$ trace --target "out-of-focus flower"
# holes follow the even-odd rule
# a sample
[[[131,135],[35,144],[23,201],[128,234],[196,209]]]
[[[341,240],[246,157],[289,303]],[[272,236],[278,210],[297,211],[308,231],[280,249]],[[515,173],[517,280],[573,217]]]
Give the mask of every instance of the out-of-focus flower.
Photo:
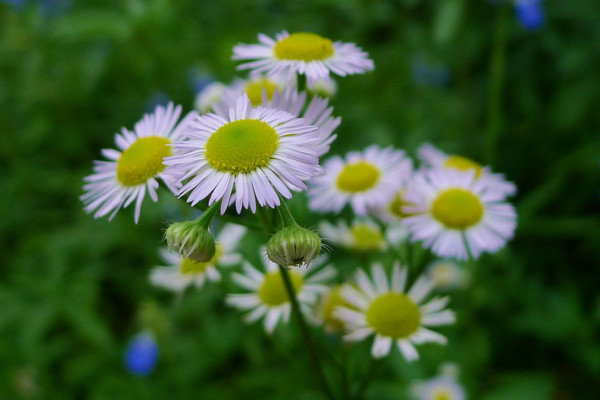
[[[411,204],[403,209],[412,215],[402,220],[411,230],[411,240],[416,241],[422,240],[425,246],[441,257],[455,257],[459,259],[468,259],[469,253],[476,259],[484,252],[495,252],[502,248],[513,235],[516,227],[516,212],[512,205],[504,201],[505,195],[502,191],[494,190],[493,183],[482,177],[476,180],[474,171],[470,170],[465,172],[452,169],[436,169],[418,172],[407,189],[404,199]]]
[[[395,192],[400,189],[405,175],[409,174],[412,169],[412,163],[401,150],[396,150],[390,147],[382,149],[375,145],[371,145],[361,152],[351,152],[346,155],[345,159],[339,156],[335,156],[327,160],[323,165],[324,175],[316,177],[310,181],[309,198],[309,205],[311,209],[323,212],[331,211],[339,213],[345,205],[349,203],[356,214],[360,216],[366,216],[369,209],[374,209],[382,206],[390,201]]]
[[[320,172],[318,156],[313,146],[321,141],[317,127],[284,111],[260,107],[255,109],[250,104],[248,97],[244,93],[230,110],[228,119],[214,114],[198,116],[192,120],[186,134],[190,139],[175,143],[175,148],[186,153],[166,158],[165,163],[170,167],[165,171],[181,178],[182,186],[177,193],[178,197],[188,194],[187,201],[193,205],[208,197],[210,204],[222,199],[220,210],[222,214],[233,203],[238,214],[244,208],[256,211],[256,205],[273,208],[280,205],[279,194],[287,199],[293,197],[290,190],[301,191],[307,188],[304,182]]]
[[[473,170],[476,179],[485,178],[490,184],[488,189],[504,193],[507,197],[516,194],[517,189],[514,183],[510,182],[505,179],[503,174],[493,173],[490,167],[485,167],[470,159],[459,155],[448,155],[429,143],[425,143],[418,149],[418,155],[422,162],[429,167],[434,168],[453,169],[463,171]]]
[[[449,260],[440,260],[430,264],[427,268],[426,273],[434,284],[435,289],[448,290],[463,287],[467,284],[469,278],[467,272],[456,262]]]
[[[279,267],[265,256],[262,260],[265,268],[264,272],[255,268],[248,261],[243,264],[244,274],[235,273],[231,276],[235,282],[250,292],[243,294],[230,294],[227,298],[227,303],[239,309],[249,311],[245,318],[246,322],[251,323],[264,317],[264,328],[269,333],[273,332],[280,319],[287,323],[292,308],[289,299]],[[297,268],[288,272],[301,309],[305,316],[314,321],[316,318],[312,309],[321,294],[327,291],[326,283],[335,277],[336,273],[331,265],[323,266],[327,259],[323,257],[314,262],[310,268]]]
[[[327,80],[322,80],[315,82],[312,86],[308,91],[311,95],[326,98],[331,98],[335,96],[338,89],[338,85],[334,79]]]
[[[135,202],[134,221],[138,223],[142,202],[147,192],[153,201],[157,201],[158,178],[162,179],[169,188],[174,192],[177,179],[164,171],[163,158],[173,154],[171,144],[180,138],[184,130],[195,114],[191,113],[187,115],[177,124],[181,111],[181,106],[175,107],[171,102],[167,107],[157,106],[154,113],[145,115],[139,122],[135,124],[133,132],[123,128],[121,134],[115,135],[116,146],[120,149],[103,149],[102,154],[111,161],[96,161],[93,174],[85,178],[84,194],[81,198],[85,205],[85,210],[89,213],[95,212],[94,217],[98,218],[110,214],[109,220],[113,218],[120,209],[126,207]]]
[[[333,42],[328,39],[313,33],[300,32],[290,34],[284,31],[276,36],[275,40],[263,34],[258,34],[259,44],[241,44],[234,47],[233,60],[254,60],[239,65],[237,69],[250,69],[257,74],[265,72],[269,75],[285,74],[291,80],[295,74],[306,75],[308,86],[312,87],[317,81],[327,81],[331,72],[340,76],[362,73],[374,69],[373,61],[368,58],[368,54],[352,43]]]
[[[235,252],[241,239],[246,232],[246,228],[241,226],[230,224],[226,224],[221,230],[216,238],[216,250],[214,255],[208,262],[198,262],[171,252],[166,249],[161,249],[161,255],[168,266],[159,266],[152,269],[150,273],[150,281],[154,285],[177,292],[183,291],[192,284],[199,288],[203,287],[206,280],[215,281],[222,279],[217,267],[234,265],[241,262],[241,255]]]
[[[344,331],[344,322],[335,315],[335,310],[339,307],[343,306],[351,309],[355,309],[351,304],[344,300],[340,292],[344,285],[337,285],[330,288],[321,298],[318,314],[318,316],[324,325],[326,331],[330,333],[340,333]]]
[[[146,332],[142,332],[134,337],[130,342],[125,353],[125,368],[132,374],[138,376],[146,376],[154,371],[159,354],[159,348],[152,334]]]
[[[442,335],[427,328],[454,323],[454,312],[445,309],[449,298],[435,298],[423,304],[423,300],[429,295],[433,286],[432,282],[423,275],[406,292],[407,268],[400,268],[399,264],[394,265],[391,279],[389,280],[381,264],[373,264],[371,268],[371,279],[363,270],[358,270],[355,277],[356,286],[346,285],[341,292],[341,297],[355,308],[339,307],[333,314],[344,322],[349,332],[344,338],[350,341],[361,341],[374,333],[375,339],[370,352],[375,359],[388,355],[394,342],[408,362],[418,359],[419,355],[413,344],[429,342],[445,344],[448,340]]]
[[[545,19],[544,10],[542,6],[542,0],[516,0],[514,5],[517,18],[523,28],[532,31],[537,30],[543,26]]]
[[[202,90],[197,93],[194,104],[195,108],[202,114],[213,111],[214,105],[219,103],[222,101],[227,89],[227,86],[219,82],[212,82],[205,86]]]
[[[385,235],[380,226],[368,219],[355,219],[350,226],[344,220],[339,220],[335,225],[326,221],[320,222],[319,229],[325,240],[353,251],[360,252],[375,252],[384,250],[388,247],[388,242]]]

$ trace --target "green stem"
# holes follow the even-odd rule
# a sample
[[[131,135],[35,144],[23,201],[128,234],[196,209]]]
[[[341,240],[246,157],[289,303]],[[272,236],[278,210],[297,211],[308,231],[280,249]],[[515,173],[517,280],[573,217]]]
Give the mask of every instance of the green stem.
[[[307,82],[306,75],[302,74],[297,74],[297,86],[298,92],[301,92],[305,90],[307,86]]]
[[[242,218],[243,217],[237,217],[226,215],[220,215],[218,218],[224,221],[236,224],[237,225],[241,225],[253,230],[258,230],[262,229],[261,225],[252,222]],[[195,206],[205,213],[210,207],[205,207],[202,203]],[[214,206],[214,202],[213,204],[212,206]]]
[[[202,215],[195,220],[195,223],[199,226],[203,227],[204,228],[208,228],[214,216],[217,212],[221,203],[221,201],[216,201],[205,210]]]
[[[360,382],[359,386],[353,399],[356,400],[363,400],[365,391],[368,387],[369,383],[373,380],[371,379],[375,372],[377,364],[377,360],[371,358],[371,362],[367,371]]]
[[[292,282],[288,270],[279,264],[279,270],[283,279],[284,285],[290,301],[292,312],[298,324],[303,341],[309,356],[310,362],[314,371],[320,387],[326,397],[332,400],[336,399],[329,386],[323,370],[321,364],[318,351],[312,340],[308,326],[300,308]],[[268,237],[273,233],[274,229],[271,219],[267,214],[265,208],[259,206],[257,214]],[[280,209],[280,215],[284,218],[283,214],[290,211],[282,200],[284,206],[283,213]]]
[[[506,51],[508,39],[508,17],[509,7],[505,5],[498,7],[495,23],[495,29],[493,41],[493,48],[490,60],[490,83],[488,103],[488,125],[486,138],[484,159],[488,165],[494,164],[497,147],[500,134],[503,127],[502,110],[503,84],[504,84],[506,61]]]

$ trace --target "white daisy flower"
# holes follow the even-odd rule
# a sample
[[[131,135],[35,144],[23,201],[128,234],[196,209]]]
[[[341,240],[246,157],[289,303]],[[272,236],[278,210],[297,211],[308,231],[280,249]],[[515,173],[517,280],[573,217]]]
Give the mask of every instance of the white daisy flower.
[[[173,154],[173,150],[170,145],[181,137],[183,131],[196,114],[192,112],[188,114],[178,123],[177,122],[181,114],[181,106],[174,107],[173,103],[169,103],[167,107],[157,106],[154,113],[145,115],[139,122],[135,124],[133,132],[123,128],[120,134],[115,134],[115,141],[118,149],[103,149],[102,154],[110,161],[95,161],[94,173],[85,178],[84,195],[80,199],[86,204],[85,209],[87,213],[95,212],[94,217],[98,218],[110,214],[109,220],[123,207],[124,208],[135,202],[135,212],[134,217],[136,224],[139,219],[142,202],[147,191],[153,201],[157,201],[158,177],[174,192],[177,179],[164,171],[163,159]]]
[[[221,275],[216,267],[236,265],[241,262],[242,258],[240,254],[235,252],[241,239],[247,231],[245,227],[232,224],[225,224],[216,238],[216,248],[215,255],[207,262],[197,262],[169,251],[165,248],[161,250],[162,259],[169,265],[156,267],[151,270],[149,279],[153,285],[177,292],[181,292],[189,286],[193,284],[198,288],[202,288],[206,280],[217,282],[221,279]]]
[[[353,251],[362,252],[374,252],[386,250],[389,244],[394,245],[398,243],[402,240],[402,236],[397,235],[394,230],[390,230],[393,235],[388,236],[388,229],[384,233],[378,224],[368,219],[360,218],[362,219],[355,219],[350,226],[343,220],[338,220],[335,225],[326,221],[322,221],[319,226],[319,230],[325,240]]]
[[[469,277],[467,271],[462,268],[458,263],[450,260],[439,260],[432,263],[427,267],[426,272],[427,274],[434,284],[434,287],[441,290],[448,290],[463,287],[467,284]]]
[[[212,111],[215,104],[220,103],[223,99],[227,92],[228,88],[227,86],[219,82],[214,82],[209,84],[202,90],[197,94],[195,100],[194,104],[196,109],[201,113],[206,113]]]
[[[506,180],[503,174],[493,173],[490,167],[486,166],[482,166],[476,162],[468,158],[457,155],[448,155],[429,143],[425,143],[419,148],[418,153],[419,158],[429,167],[438,168],[453,169],[463,171],[473,170],[476,178],[485,177],[490,183],[490,189],[501,192],[508,196],[516,195],[517,189],[515,184]]]
[[[345,285],[337,285],[330,288],[321,296],[318,309],[318,317],[324,326],[326,332],[331,333],[339,333],[343,332],[345,326],[343,321],[336,317],[335,312],[338,307],[343,306],[353,309],[353,306],[349,303],[345,301],[341,295],[341,291]]]
[[[390,147],[382,149],[375,145],[371,145],[361,152],[349,152],[344,159],[339,156],[335,156],[326,161],[323,166],[324,174],[311,180],[309,192],[309,205],[311,209],[323,212],[331,211],[339,213],[346,204],[350,203],[355,213],[360,216],[366,216],[369,209],[375,209],[382,206],[391,200],[393,196],[400,188],[403,183],[403,176],[409,174],[412,168],[412,163],[401,150],[395,150]]]
[[[439,376],[423,382],[420,382],[413,388],[414,396],[420,400],[465,400],[466,396],[464,388],[453,378],[449,376]]]
[[[413,241],[423,240],[425,246],[441,257],[454,257],[460,259],[468,259],[469,253],[477,259],[483,251],[494,252],[502,248],[513,235],[516,227],[516,212],[512,205],[503,201],[505,197],[505,192],[490,188],[494,183],[483,177],[476,179],[473,170],[464,172],[453,169],[436,169],[423,171],[415,176],[414,180],[409,186],[404,197],[412,205],[403,207],[405,211],[413,215],[402,220],[410,229]]]
[[[268,333],[272,333],[279,321],[288,322],[291,309],[291,304],[278,266],[263,256],[262,260],[266,271],[264,272],[255,268],[248,262],[243,263],[244,274],[235,273],[231,275],[235,282],[251,293],[243,294],[229,294],[225,302],[239,309],[250,311],[245,318],[246,322],[251,323],[264,317],[264,328]],[[321,268],[326,261],[326,257],[321,257],[312,264],[310,268],[296,268],[288,271],[302,312],[310,321],[315,322],[316,318],[312,309],[321,294],[327,291],[326,283],[336,276],[335,269],[329,265]]]
[[[368,54],[352,43],[335,42],[313,33],[302,32],[290,34],[285,31],[277,35],[275,40],[263,34],[258,35],[259,44],[240,44],[234,47],[233,60],[255,60],[238,65],[238,69],[250,69],[257,74],[265,72],[269,75],[285,74],[290,80],[297,74],[306,75],[308,86],[312,87],[314,83],[321,80],[328,81],[330,72],[342,76],[362,73],[374,69],[373,61],[368,58]]]
[[[338,136],[332,133],[341,124],[341,117],[332,117],[333,107],[329,106],[328,99],[315,96],[310,101],[307,106],[307,96],[306,92],[298,92],[294,87],[283,90],[273,89],[273,91],[267,91],[267,88],[262,88],[262,95],[258,92],[262,99],[258,104],[268,108],[275,109],[287,112],[303,120],[306,124],[315,125],[318,129],[319,141],[313,145],[313,149],[319,157],[323,155],[329,151],[330,145]],[[228,96],[223,102],[215,106],[215,113],[225,119],[231,106],[231,97]],[[256,96],[258,93],[250,93],[246,91],[248,95]],[[256,91],[260,89],[251,89]]]
[[[288,89],[296,89],[296,81],[286,81],[283,76],[267,76],[259,74],[245,79],[238,78],[228,87],[225,90],[221,101],[215,104],[215,113],[220,116],[227,117],[230,107],[234,106],[238,98],[244,93],[248,96],[251,104],[254,107],[262,106],[269,107],[274,95]]]
[[[183,185],[177,193],[178,197],[189,193],[187,201],[193,205],[209,196],[209,204],[222,199],[220,210],[222,215],[230,204],[234,203],[238,213],[244,208],[256,211],[256,203],[273,208],[280,204],[279,194],[286,198],[292,198],[291,190],[298,191],[306,189],[305,181],[320,172],[317,153],[313,147],[321,141],[317,127],[310,125],[286,112],[262,107],[252,108],[248,98],[244,93],[230,110],[227,119],[212,113],[197,117],[191,121],[186,133],[189,139],[175,143],[175,148],[186,153],[168,158],[164,162],[170,167],[166,170],[180,177]]]
[[[371,268],[372,279],[362,270],[357,271],[355,280],[357,287],[347,284],[341,291],[342,298],[356,309],[340,306],[334,314],[345,323],[349,332],[344,338],[349,341],[360,341],[373,334],[375,339],[370,352],[375,359],[386,356],[390,351],[393,343],[395,343],[407,361],[417,360],[419,356],[414,345],[429,342],[444,344],[448,341],[440,334],[427,328],[429,327],[450,324],[455,321],[454,313],[446,308],[449,298],[435,298],[423,304],[423,300],[429,295],[432,289],[432,282],[424,276],[420,277],[406,293],[405,289],[407,277],[407,268],[400,268],[399,264],[394,265],[391,279],[389,282],[382,265],[374,263]]]

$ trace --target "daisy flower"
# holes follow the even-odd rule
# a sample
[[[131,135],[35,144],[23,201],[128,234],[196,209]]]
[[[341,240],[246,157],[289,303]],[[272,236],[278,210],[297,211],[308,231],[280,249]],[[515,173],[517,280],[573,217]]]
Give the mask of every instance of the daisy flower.
[[[207,85],[203,90],[199,91],[195,98],[194,105],[199,112],[204,114],[213,110],[213,106],[218,103],[222,101],[228,90],[227,86],[219,82],[214,82]]]
[[[244,227],[232,224],[226,224],[216,238],[216,248],[215,255],[207,262],[196,262],[187,257],[182,257],[178,254],[172,253],[165,248],[161,250],[162,259],[169,265],[165,266],[158,266],[151,270],[149,279],[153,285],[177,292],[181,292],[189,286],[193,284],[198,288],[202,288],[206,280],[215,281],[220,281],[221,275],[216,267],[221,266],[229,266],[237,264],[241,262],[241,255],[235,252],[241,239],[246,232],[246,228]]]
[[[348,284],[342,289],[341,295],[345,301],[352,305],[355,309],[342,306],[337,308],[335,315],[345,323],[349,332],[344,338],[349,341],[360,341],[373,334],[375,339],[370,352],[375,359],[388,355],[394,342],[408,362],[415,360],[420,356],[413,345],[427,342],[446,343],[446,338],[440,334],[429,329],[427,327],[451,324],[456,320],[452,311],[445,309],[449,298],[435,298],[423,304],[423,300],[429,295],[433,286],[431,281],[422,275],[406,293],[407,268],[400,268],[399,264],[394,265],[390,282],[381,264],[373,264],[371,268],[372,280],[363,270],[358,270],[355,281],[357,287]]]
[[[469,279],[468,273],[456,262],[449,260],[440,260],[430,264],[427,268],[427,274],[434,284],[434,287],[441,290],[447,290],[466,286]]]
[[[423,382],[418,383],[413,389],[416,398],[420,400],[465,400],[466,396],[464,388],[451,376],[444,376],[442,375]]]
[[[233,60],[254,60],[239,65],[237,69],[250,69],[257,74],[265,72],[269,75],[285,74],[289,80],[297,74],[306,75],[308,86],[312,87],[313,83],[321,80],[328,81],[330,72],[342,76],[362,73],[374,69],[373,61],[368,58],[368,54],[352,43],[335,42],[313,33],[302,32],[290,34],[284,31],[276,36],[275,40],[263,34],[258,35],[259,44],[240,44],[234,47]]]
[[[387,231],[384,233],[379,225],[368,219],[360,218],[362,219],[355,219],[350,226],[344,220],[339,220],[335,225],[326,221],[321,222],[319,226],[320,231],[325,240],[353,251],[362,252],[375,252],[384,250],[388,247],[388,243],[397,244],[396,240],[398,236],[387,237]]]
[[[315,95],[307,105],[307,92],[298,92],[295,88],[291,87],[284,90],[275,89],[271,92],[266,88],[262,88],[262,94],[258,93],[261,99],[257,104],[268,108],[275,109],[287,112],[303,120],[307,124],[314,125],[318,128],[319,141],[313,145],[313,149],[319,158],[330,150],[330,144],[338,137],[332,132],[341,124],[341,117],[332,117],[333,107],[329,106],[329,100]],[[221,103],[214,106],[216,114],[226,119],[229,110],[232,106],[231,95],[228,95]],[[257,94],[246,91],[247,96],[256,96]],[[234,93],[243,94],[243,91]]]
[[[506,181],[503,174],[493,173],[490,168],[486,166],[482,166],[476,162],[468,158],[457,155],[448,155],[427,142],[418,149],[418,156],[427,166],[435,168],[453,169],[463,171],[473,170],[476,179],[484,178],[491,183],[490,189],[496,191],[503,193],[507,196],[511,196],[516,194],[517,188],[512,182]]]
[[[344,159],[339,156],[335,156],[326,161],[323,166],[324,174],[311,180],[308,193],[310,208],[317,211],[326,212],[331,211],[339,213],[348,202],[358,216],[366,216],[369,209],[374,209],[382,206],[391,200],[393,196],[403,183],[403,177],[410,173],[412,164],[403,151],[395,150],[390,147],[382,149],[375,145],[371,145],[361,152],[349,152]]]
[[[95,161],[94,173],[83,179],[87,182],[84,186],[85,195],[80,196],[85,205],[85,211],[89,213],[95,212],[94,217],[98,218],[110,214],[109,220],[113,218],[120,209],[127,207],[135,201],[134,221],[138,223],[142,203],[147,191],[152,201],[157,202],[158,177],[174,192],[176,178],[165,173],[162,159],[174,153],[170,144],[179,139],[184,129],[194,116],[194,112],[187,114],[178,124],[177,122],[181,114],[181,106],[174,107],[173,103],[169,103],[167,107],[157,106],[154,113],[145,115],[139,122],[135,124],[133,132],[123,127],[121,134],[115,134],[115,141],[118,149],[103,149],[102,154],[110,161]]]
[[[186,132],[189,139],[175,143],[175,148],[186,153],[166,158],[167,171],[181,177],[182,186],[177,193],[179,197],[189,193],[187,200],[192,206],[209,196],[209,205],[222,198],[220,209],[221,215],[233,202],[238,213],[244,208],[256,211],[256,204],[273,208],[280,204],[279,194],[286,198],[292,198],[291,190],[298,191],[306,189],[305,181],[320,172],[317,154],[313,147],[321,141],[317,128],[283,111],[262,107],[252,108],[248,98],[244,93],[229,111],[227,118],[212,114],[197,116],[191,121]]]
[[[275,93],[279,93],[288,88],[295,89],[296,85],[296,81],[286,81],[283,76],[267,76],[259,74],[246,79],[237,78],[231,85],[225,89],[221,101],[215,104],[215,113],[224,117],[226,117],[230,108],[235,105],[238,98],[244,93],[248,96],[251,104],[254,107],[262,106],[269,107]]]
[[[516,213],[514,207],[504,201],[505,192],[493,189],[494,182],[483,177],[476,179],[473,170],[464,172],[453,169],[435,169],[423,171],[416,175],[411,185],[407,188],[405,199],[413,205],[403,207],[405,211],[412,215],[402,221],[410,228],[412,241],[422,240],[425,246],[441,257],[455,257],[459,259],[468,259],[470,254],[477,259],[484,251],[494,252],[502,248],[513,235],[516,227]]]
[[[232,273],[233,280],[239,285],[251,293],[228,295],[226,302],[232,306],[245,311],[249,311],[245,318],[245,322],[252,323],[264,317],[264,328],[268,333],[272,333],[279,321],[288,322],[291,309],[291,304],[278,266],[263,256],[264,271],[255,268],[248,262],[243,263],[244,274]],[[311,265],[311,268],[296,268],[288,272],[303,314],[310,320],[315,320],[311,307],[314,306],[320,295],[327,291],[326,283],[336,276],[334,268],[329,265],[321,268],[327,260],[323,256]]]

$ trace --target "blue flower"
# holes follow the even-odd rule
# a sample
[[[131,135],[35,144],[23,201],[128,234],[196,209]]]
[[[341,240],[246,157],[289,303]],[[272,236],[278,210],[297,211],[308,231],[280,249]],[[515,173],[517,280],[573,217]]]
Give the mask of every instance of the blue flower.
[[[542,0],[517,0],[515,3],[515,9],[516,15],[521,25],[526,29],[531,31],[539,29],[544,24],[545,20],[544,10],[541,5]]]
[[[157,344],[152,335],[146,332],[142,332],[134,337],[130,342],[125,353],[125,366],[128,371],[134,375],[139,376],[145,376],[150,374],[154,370],[159,354],[159,349]]]

